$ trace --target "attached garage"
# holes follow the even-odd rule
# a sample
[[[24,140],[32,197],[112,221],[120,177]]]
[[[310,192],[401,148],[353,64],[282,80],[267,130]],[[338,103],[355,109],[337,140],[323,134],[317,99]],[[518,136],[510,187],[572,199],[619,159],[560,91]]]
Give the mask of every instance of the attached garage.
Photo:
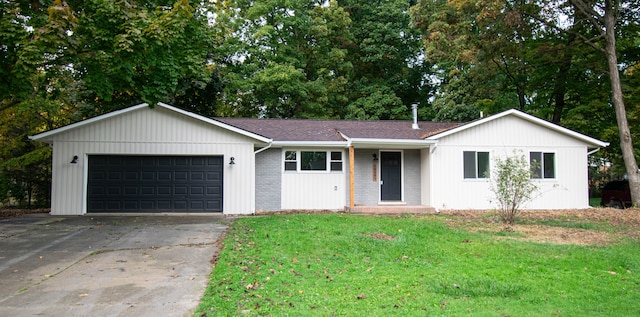
[[[218,121],[185,111],[165,104],[160,103],[153,106],[142,104],[106,114],[33,136],[32,139],[48,143],[52,146],[52,194],[51,215],[81,215],[89,213],[204,213],[249,214],[255,212],[255,151],[267,146],[272,140]]]
[[[223,173],[222,156],[133,156],[111,155],[90,155],[88,159],[88,169],[87,212],[222,212],[222,201]]]

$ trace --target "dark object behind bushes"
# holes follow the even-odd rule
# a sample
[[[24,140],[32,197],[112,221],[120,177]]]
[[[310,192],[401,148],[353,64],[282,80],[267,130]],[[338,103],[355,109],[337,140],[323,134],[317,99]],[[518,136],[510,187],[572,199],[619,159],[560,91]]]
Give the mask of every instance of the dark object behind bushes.
[[[604,186],[602,190],[601,201],[601,205],[620,209],[632,206],[630,191],[628,180],[616,180],[608,183]]]

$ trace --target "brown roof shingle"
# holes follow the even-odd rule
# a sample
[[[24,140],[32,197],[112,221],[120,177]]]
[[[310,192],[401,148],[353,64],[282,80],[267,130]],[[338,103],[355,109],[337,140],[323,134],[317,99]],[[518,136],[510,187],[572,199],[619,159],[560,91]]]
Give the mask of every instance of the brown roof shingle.
[[[370,121],[336,120],[286,119],[227,118],[214,118],[218,121],[277,141],[345,141],[340,132],[350,138],[377,139],[406,139],[419,140],[462,125],[462,123],[454,122],[432,122],[422,121],[418,123],[420,129],[412,129],[412,121],[394,121],[390,120]]]

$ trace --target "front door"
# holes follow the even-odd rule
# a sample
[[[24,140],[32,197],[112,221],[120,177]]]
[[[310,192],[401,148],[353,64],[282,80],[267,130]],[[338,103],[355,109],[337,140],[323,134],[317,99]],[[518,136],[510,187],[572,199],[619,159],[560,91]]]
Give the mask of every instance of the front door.
[[[401,201],[402,197],[401,170],[402,170],[401,161],[401,152],[381,152],[380,165],[380,179],[381,201]]]

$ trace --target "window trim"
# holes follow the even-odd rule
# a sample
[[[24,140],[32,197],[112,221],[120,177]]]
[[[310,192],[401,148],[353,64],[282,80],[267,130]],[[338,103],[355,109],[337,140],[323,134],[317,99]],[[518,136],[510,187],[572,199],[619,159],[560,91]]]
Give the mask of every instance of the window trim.
[[[463,150],[463,180],[489,180],[491,177],[491,155],[490,151],[486,150],[485,151],[479,150]],[[486,153],[487,164],[486,167],[487,176],[479,176],[480,167],[479,163],[478,154],[481,153]],[[474,171],[474,177],[467,177],[467,161],[466,159],[467,153],[473,153],[473,157],[474,161],[473,163]]]
[[[344,150],[327,150],[305,149],[284,149],[282,157],[282,171],[286,173],[344,173]],[[302,169],[302,152],[321,152],[325,153],[325,170],[310,170]],[[340,153],[340,160],[332,160],[332,153]],[[295,160],[287,159],[287,154],[291,152],[295,153]],[[296,169],[287,169],[287,163],[291,163],[295,162]],[[332,169],[332,165],[337,164],[335,163],[340,163],[340,169]]]
[[[541,150],[539,151],[529,151],[529,166],[532,170],[531,175],[531,179],[538,180],[557,180],[557,158],[556,160],[557,152],[546,152]],[[540,155],[540,167],[535,170],[539,170],[541,175],[534,177],[533,167],[531,168],[532,164],[532,154],[536,153]],[[546,156],[548,155],[552,155],[553,161],[553,166],[552,177],[547,177],[545,166]]]

